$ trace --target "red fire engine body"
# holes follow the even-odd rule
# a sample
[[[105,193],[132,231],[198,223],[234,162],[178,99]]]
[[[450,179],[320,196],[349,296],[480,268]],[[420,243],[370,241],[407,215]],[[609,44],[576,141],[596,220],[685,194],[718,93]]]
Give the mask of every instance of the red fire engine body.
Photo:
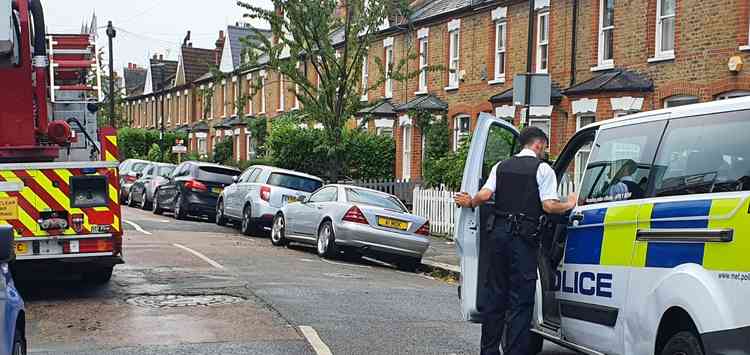
[[[20,268],[42,269],[80,273],[89,281],[106,282],[110,279],[114,265],[122,263],[122,230],[119,200],[118,156],[116,132],[112,127],[100,127],[97,123],[97,112],[102,100],[101,79],[94,34],[46,35],[43,10],[40,0],[0,0],[0,224],[11,225],[15,231],[16,249],[16,265]]]

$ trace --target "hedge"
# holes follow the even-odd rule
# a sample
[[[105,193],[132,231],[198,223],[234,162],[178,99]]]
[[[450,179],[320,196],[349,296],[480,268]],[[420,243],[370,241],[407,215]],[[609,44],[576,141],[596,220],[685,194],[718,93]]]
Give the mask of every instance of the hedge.
[[[169,162],[176,162],[177,158],[176,155],[171,153],[171,148],[175,143],[177,139],[187,140],[187,134],[179,134],[172,132],[165,132],[164,139],[164,143],[165,153],[163,157],[160,157],[159,150],[161,140],[159,138],[160,134],[159,130],[151,130],[132,128],[120,128],[118,131],[118,146],[122,160],[134,158],[137,159],[154,160],[148,158],[156,158],[155,160]],[[154,152],[154,145],[156,145],[156,151]]]

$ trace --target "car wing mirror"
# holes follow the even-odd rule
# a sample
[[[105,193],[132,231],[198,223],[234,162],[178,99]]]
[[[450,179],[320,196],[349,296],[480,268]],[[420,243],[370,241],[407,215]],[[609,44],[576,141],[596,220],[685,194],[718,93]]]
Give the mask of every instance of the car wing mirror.
[[[13,244],[14,232],[12,226],[4,225],[0,227],[0,262],[7,263],[11,261],[14,257],[14,252],[15,250]]]
[[[234,185],[235,184],[238,183],[239,179],[239,176],[236,176],[236,175],[232,177],[232,181]]]
[[[308,197],[303,195],[298,198],[298,201],[303,204],[304,204],[308,203],[309,199]]]

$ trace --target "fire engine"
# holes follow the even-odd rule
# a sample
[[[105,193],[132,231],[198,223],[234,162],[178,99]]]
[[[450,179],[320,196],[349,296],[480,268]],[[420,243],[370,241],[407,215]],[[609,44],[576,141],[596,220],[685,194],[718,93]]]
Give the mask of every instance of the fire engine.
[[[16,185],[17,189],[3,189],[11,192],[0,192],[0,224],[13,226],[15,240],[16,266],[23,271],[29,268],[79,273],[88,281],[102,283],[109,282],[114,265],[123,263],[121,212],[118,196],[118,156],[116,132],[112,127],[101,127],[97,122],[97,113],[102,101],[101,76],[95,36],[90,34],[46,34],[43,10],[41,0],[0,0],[0,184]]]

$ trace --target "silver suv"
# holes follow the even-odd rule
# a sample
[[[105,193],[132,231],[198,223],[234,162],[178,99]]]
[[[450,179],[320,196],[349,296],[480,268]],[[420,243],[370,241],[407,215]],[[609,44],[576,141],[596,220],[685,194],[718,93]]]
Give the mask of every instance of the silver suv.
[[[298,201],[303,197],[307,197],[323,185],[323,181],[318,177],[295,171],[265,166],[251,166],[240,175],[233,178],[234,183],[223,190],[218,199],[216,217],[216,223],[223,226],[228,222],[240,222],[240,229],[243,234],[249,235],[256,231],[266,233],[270,232],[274,217],[285,204]]]

